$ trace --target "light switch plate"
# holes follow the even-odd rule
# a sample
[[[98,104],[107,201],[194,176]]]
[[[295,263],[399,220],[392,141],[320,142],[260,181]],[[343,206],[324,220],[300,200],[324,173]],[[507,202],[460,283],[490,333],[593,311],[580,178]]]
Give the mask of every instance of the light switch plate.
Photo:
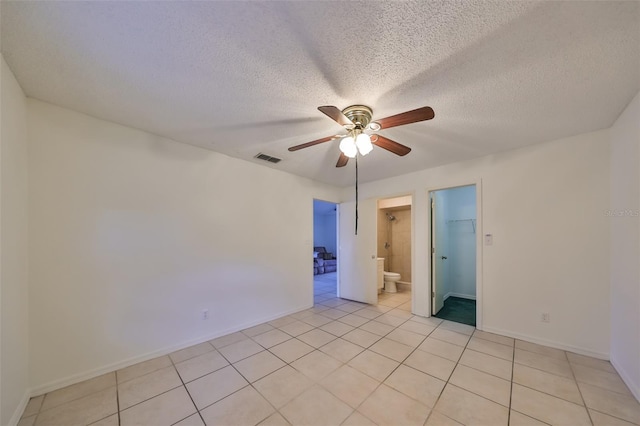
[[[493,235],[491,234],[485,234],[485,245],[489,246],[493,244]]]

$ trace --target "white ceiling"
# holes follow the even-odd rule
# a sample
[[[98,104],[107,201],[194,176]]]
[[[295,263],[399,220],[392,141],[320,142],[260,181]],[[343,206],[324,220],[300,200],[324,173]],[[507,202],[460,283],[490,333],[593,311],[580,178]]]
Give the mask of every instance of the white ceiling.
[[[531,2],[466,0],[431,2],[143,2],[56,2],[1,1],[2,53],[27,95],[97,117],[324,182],[344,186],[354,182],[354,163],[336,170],[339,140],[291,153],[287,147],[341,132],[341,127],[316,110],[317,106],[365,104],[374,109],[374,120],[427,105],[435,109],[435,119],[379,132],[413,149],[407,157],[398,157],[378,147],[359,162],[360,179],[364,182],[609,127],[640,88],[640,2]],[[252,158],[259,152],[284,159],[275,165]]]

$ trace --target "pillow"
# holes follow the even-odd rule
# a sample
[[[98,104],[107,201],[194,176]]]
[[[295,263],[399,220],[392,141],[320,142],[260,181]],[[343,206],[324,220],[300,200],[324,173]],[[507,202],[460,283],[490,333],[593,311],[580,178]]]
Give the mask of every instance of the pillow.
[[[318,258],[318,254],[320,254],[316,251],[313,252],[313,257],[314,259]]]

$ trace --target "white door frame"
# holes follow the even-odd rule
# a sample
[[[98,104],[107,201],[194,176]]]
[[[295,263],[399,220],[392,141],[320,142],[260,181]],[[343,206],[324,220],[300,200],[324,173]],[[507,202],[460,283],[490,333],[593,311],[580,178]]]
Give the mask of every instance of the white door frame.
[[[412,308],[410,312],[415,313],[415,299],[414,295],[415,291],[416,261],[415,253],[416,251],[416,231],[415,223],[416,217],[416,194],[414,190],[410,192],[403,192],[392,195],[382,196],[377,198],[378,205],[377,210],[380,210],[380,201],[404,197],[411,197],[410,211],[411,233],[410,232],[411,246],[411,275],[412,279],[411,288],[411,304]],[[377,229],[376,230],[376,238],[378,238]]]
[[[455,188],[465,186],[475,185],[476,191],[476,329],[483,330],[483,272],[482,268],[483,250],[482,201],[482,180],[478,177],[477,179],[451,183],[446,185],[430,187],[427,190],[427,200],[429,200],[428,217],[429,224],[432,220],[432,215],[430,206],[431,192]],[[429,293],[428,316],[432,316],[432,301],[433,275],[431,269],[431,260],[429,262],[429,271],[428,275],[429,285]],[[427,240],[429,248],[429,255],[431,259],[431,225],[427,227]]]
[[[438,279],[441,279],[444,274],[442,271],[435,267],[437,260],[437,252],[441,252],[441,250],[437,249],[438,245],[437,239],[439,234],[436,230],[438,228],[437,223],[438,217],[435,212],[437,208],[435,193],[439,191],[433,191],[429,193],[428,207],[431,214],[430,219],[429,229],[431,233],[429,241],[430,261],[431,269],[430,273],[431,283],[430,288],[431,310],[431,314],[434,315],[443,307],[437,302],[438,298],[439,290],[437,286]],[[442,301],[442,305],[444,305],[444,298]],[[440,309],[436,309],[439,305]]]

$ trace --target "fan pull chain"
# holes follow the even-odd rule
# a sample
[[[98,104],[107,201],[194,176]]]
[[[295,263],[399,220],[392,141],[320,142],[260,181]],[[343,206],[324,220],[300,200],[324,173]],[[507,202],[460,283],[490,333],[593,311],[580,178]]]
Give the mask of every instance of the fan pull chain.
[[[355,215],[355,235],[359,234],[358,233],[358,157],[356,154],[355,161],[356,174],[355,189],[356,200]]]

